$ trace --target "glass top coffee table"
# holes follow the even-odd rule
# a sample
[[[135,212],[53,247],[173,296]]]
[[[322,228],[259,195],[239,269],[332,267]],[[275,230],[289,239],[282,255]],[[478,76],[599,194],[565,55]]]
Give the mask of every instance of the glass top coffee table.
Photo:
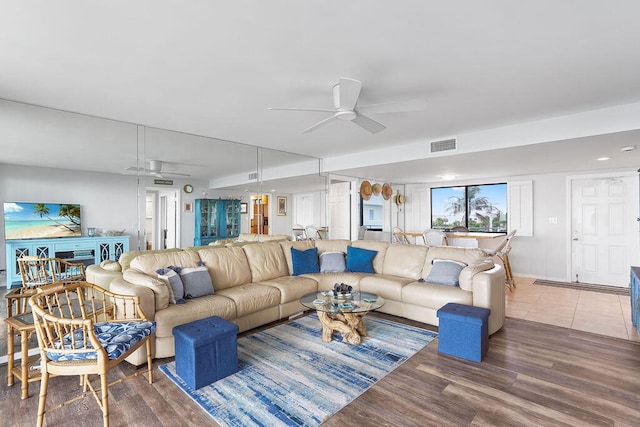
[[[336,297],[332,291],[320,291],[307,294],[300,299],[300,303],[305,307],[316,311],[323,327],[322,338],[324,342],[330,342],[334,331],[341,332],[344,341],[354,345],[361,344],[361,337],[366,336],[367,332],[362,317],[369,312],[378,309],[383,306],[385,302],[384,298],[373,293],[356,291],[349,294],[340,294]]]

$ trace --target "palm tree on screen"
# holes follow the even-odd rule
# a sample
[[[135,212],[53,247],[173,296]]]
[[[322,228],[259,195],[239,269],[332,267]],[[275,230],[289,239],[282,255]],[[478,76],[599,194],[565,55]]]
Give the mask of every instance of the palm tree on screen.
[[[80,207],[76,205],[61,204],[58,216],[63,217],[67,219],[73,224],[78,227],[80,227]],[[42,218],[43,216],[55,223],[64,227],[70,231],[74,232],[75,230],[67,225],[59,222],[49,216],[50,210],[45,204],[39,203],[34,205],[34,214],[38,215]]]

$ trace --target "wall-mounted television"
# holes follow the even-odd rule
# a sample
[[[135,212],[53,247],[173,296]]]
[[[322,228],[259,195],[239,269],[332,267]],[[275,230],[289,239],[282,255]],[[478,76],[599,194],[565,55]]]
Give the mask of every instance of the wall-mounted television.
[[[72,237],[81,236],[81,210],[79,204],[28,203],[18,202],[4,202],[4,222],[5,240],[47,238]]]

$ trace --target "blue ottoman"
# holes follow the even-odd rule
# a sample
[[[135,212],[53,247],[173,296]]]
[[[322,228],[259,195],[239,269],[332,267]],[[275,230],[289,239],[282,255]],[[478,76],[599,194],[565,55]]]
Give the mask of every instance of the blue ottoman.
[[[238,326],[217,316],[214,316],[173,327],[175,351],[176,372],[191,388],[197,389],[230,375],[238,371],[237,346],[237,335],[239,331]]]
[[[489,309],[464,305],[455,303],[449,303],[437,310],[437,315],[439,319],[439,331],[438,352],[458,357],[477,362],[481,362],[482,358],[486,355],[488,348],[488,318],[490,313]]]

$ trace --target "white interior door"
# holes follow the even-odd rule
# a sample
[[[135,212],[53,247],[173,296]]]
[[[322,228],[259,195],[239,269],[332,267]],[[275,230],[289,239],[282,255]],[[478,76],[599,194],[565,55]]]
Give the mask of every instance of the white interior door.
[[[293,224],[298,224],[304,227],[311,225],[314,225],[314,199],[312,194],[298,194],[293,196],[294,207],[294,211]]]
[[[350,182],[342,182],[340,183],[335,183],[330,185],[330,228],[329,230],[330,238],[335,239],[351,239],[350,232]]]
[[[572,257],[571,280],[580,282],[624,287],[628,286],[630,265],[637,264],[639,250],[637,217],[638,191],[637,179],[634,175],[623,177],[591,178],[573,180],[571,185],[572,215]]]

